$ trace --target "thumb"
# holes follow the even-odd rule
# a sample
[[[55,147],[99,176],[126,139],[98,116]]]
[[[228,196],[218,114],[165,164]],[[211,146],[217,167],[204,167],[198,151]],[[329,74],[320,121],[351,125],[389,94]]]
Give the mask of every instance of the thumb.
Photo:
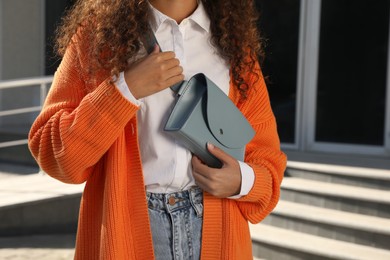
[[[236,159],[231,156],[221,149],[210,143],[207,143],[207,145],[208,151],[220,160],[225,164],[231,164],[229,163],[233,160],[236,161]]]
[[[160,48],[158,44],[155,44],[153,51],[152,50],[151,54],[156,54],[160,52]]]

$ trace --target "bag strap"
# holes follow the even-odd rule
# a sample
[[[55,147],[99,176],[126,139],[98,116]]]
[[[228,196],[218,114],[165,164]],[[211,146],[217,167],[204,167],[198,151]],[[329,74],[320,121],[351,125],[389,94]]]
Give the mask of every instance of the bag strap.
[[[154,49],[156,44],[160,47],[159,48],[160,52],[162,52],[161,46],[159,44],[152,29],[150,25],[148,25],[148,27],[147,31],[142,40],[143,43],[145,48],[146,49],[148,54],[152,53]],[[179,91],[181,87],[186,81],[182,81],[173,85],[170,87],[173,92],[179,95]]]

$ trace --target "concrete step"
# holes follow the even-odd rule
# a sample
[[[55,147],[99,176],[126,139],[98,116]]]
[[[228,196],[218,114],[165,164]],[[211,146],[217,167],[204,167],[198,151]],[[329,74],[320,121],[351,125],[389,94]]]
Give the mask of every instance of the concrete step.
[[[0,148],[0,162],[6,162],[15,164],[36,165],[36,163],[29,150],[27,144],[23,145],[19,145],[10,147],[6,147]],[[0,142],[14,141],[27,139],[29,129],[25,128],[21,129],[20,127],[15,127],[11,133],[11,129],[8,130],[0,129]]]
[[[0,163],[4,163],[4,162],[8,163],[25,165],[30,166],[37,166],[36,162],[31,154],[30,150],[29,150],[27,145],[20,145],[16,146],[3,148],[0,149]]]
[[[17,131],[20,129],[14,129],[13,132],[10,128],[10,130],[7,130],[3,129],[0,125],[0,142],[12,141],[22,139],[27,139],[28,135],[28,129],[23,129],[23,131]]]
[[[53,234],[51,235],[16,236],[10,237],[0,237],[0,259],[20,260],[24,259],[55,260],[70,260],[74,259],[75,234]]]
[[[7,206],[15,206],[19,204],[38,201],[44,199],[54,198],[81,193],[83,189],[84,185],[76,185],[66,184],[54,179],[47,175],[42,173],[37,173],[24,176],[18,176],[6,178],[0,182],[0,208]]]
[[[7,175],[1,179],[0,186],[0,236],[8,236],[38,234],[61,233],[68,233],[76,231],[79,207],[81,195],[84,185],[72,185],[62,183],[44,174],[31,174],[26,176],[13,176]]]
[[[282,183],[281,198],[283,200],[295,202],[321,207],[362,214],[376,216],[386,218],[390,218],[390,191],[371,189],[370,188],[356,187],[348,185],[336,184],[291,177],[285,177]]]
[[[325,238],[284,229],[262,224],[251,225],[250,228],[253,244],[253,249],[255,257],[260,257],[268,259],[282,260],[287,259],[314,259],[319,260],[326,259],[361,260],[386,260],[390,259],[390,251],[388,250],[374,248],[362,245],[358,245],[346,242]]]
[[[280,201],[274,210],[271,215],[266,218],[263,223],[279,227],[297,231],[348,242],[386,249],[390,249],[390,219],[381,218],[358,214],[345,212],[317,207],[285,201]]]
[[[335,183],[349,185],[379,189],[386,190],[390,190],[390,170],[360,167],[342,166],[325,164],[289,161],[287,165],[286,176],[295,177],[320,181],[331,183]]]
[[[36,173],[39,171],[39,167],[36,165],[32,166],[30,165],[16,164],[12,164],[8,162],[1,162],[0,160],[0,181],[2,178],[9,177],[15,177],[21,175],[27,175]]]

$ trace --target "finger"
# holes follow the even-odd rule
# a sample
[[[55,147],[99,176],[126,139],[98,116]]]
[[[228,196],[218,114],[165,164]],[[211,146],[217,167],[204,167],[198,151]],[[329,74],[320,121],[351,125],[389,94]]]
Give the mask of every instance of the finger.
[[[184,79],[184,75],[178,75],[169,78],[157,85],[157,89],[160,91],[168,88],[178,83],[183,81]]]
[[[193,156],[192,161],[193,170],[204,177],[208,179],[211,179],[211,174],[212,176],[214,168],[211,168],[202,162],[197,156]]]
[[[167,88],[173,86],[173,85],[183,81],[185,77],[183,76],[185,75],[181,74],[179,75],[173,76],[167,79],[164,84],[163,88]]]
[[[169,70],[165,72],[165,76],[166,76],[168,80],[168,78],[180,75],[183,75],[183,68],[180,66],[176,66],[169,69]]]
[[[196,185],[200,187],[203,191],[207,192],[213,195],[218,195],[215,193],[217,185],[216,186],[214,181],[208,178],[201,173],[196,171],[193,171],[193,174]]]
[[[195,171],[193,171],[193,176],[195,181],[198,187],[199,186],[202,190],[207,191],[208,191],[209,188],[208,187],[209,180],[205,177],[199,173]]]
[[[191,160],[192,166],[194,171],[199,172],[205,171],[204,170],[204,163],[196,156],[194,154]]]
[[[231,163],[236,161],[237,160],[225,152],[221,149],[214,145],[210,143],[207,143],[207,145],[208,151],[220,160],[221,160],[223,164],[231,164]]]
[[[151,54],[156,54],[160,52],[160,48],[158,44],[155,44],[153,51],[152,50]]]
[[[196,185],[198,186],[204,191],[216,197],[221,198],[228,197],[228,196],[224,190],[223,184],[222,186],[220,182],[219,182],[208,178],[198,172],[193,172],[193,174],[195,181]]]
[[[163,62],[167,60],[174,59],[176,57],[175,53],[171,51],[166,51],[168,52],[164,52],[152,53],[151,57],[153,57],[157,60],[155,60],[156,63]]]
[[[182,70],[177,74],[180,74],[183,70],[183,69],[180,65],[180,61],[178,59],[174,58],[173,59],[169,59],[164,61],[160,64],[160,69],[163,71],[168,71],[172,69],[177,69]]]
[[[179,62],[175,60],[171,60],[157,65],[159,67],[155,69],[155,73],[154,75],[156,79],[162,83],[165,81],[168,81],[170,78],[181,75],[183,73],[183,69],[180,65],[179,67]]]

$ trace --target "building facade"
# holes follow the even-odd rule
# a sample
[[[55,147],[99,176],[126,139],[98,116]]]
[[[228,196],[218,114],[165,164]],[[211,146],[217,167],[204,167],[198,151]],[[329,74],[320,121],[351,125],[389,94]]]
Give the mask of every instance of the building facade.
[[[48,74],[53,74],[58,61],[52,54],[52,37],[54,29],[66,7],[73,2],[70,0],[57,0],[53,1],[37,0],[0,0],[0,81],[14,80],[35,77],[41,77]],[[20,145],[3,148],[1,148],[1,143],[27,138],[28,131],[32,123],[37,116],[37,112],[28,112],[20,114],[0,116],[0,164],[5,163],[18,163],[33,164],[35,163],[30,154],[26,145]],[[40,105],[40,99],[39,85],[16,88],[0,89],[0,112],[20,109],[28,107],[35,107]]]
[[[258,1],[262,16],[260,26],[268,40],[267,59],[263,67],[266,74],[270,77],[268,85],[274,110],[278,120],[279,130],[283,145],[287,149],[309,152],[341,153],[387,157],[390,151],[389,48],[389,17],[390,1],[382,0],[371,2],[360,0],[287,0],[266,1]]]
[[[389,48],[390,0],[365,1],[361,0],[256,0],[261,16],[259,24],[266,47],[266,58],[262,67],[266,77],[272,105],[276,116],[283,149],[308,153],[344,154],[385,158],[390,156],[390,129]],[[64,10],[75,1],[69,0],[46,1],[42,0],[0,0],[0,80],[52,75],[58,65],[58,60],[53,55],[51,38]],[[15,131],[25,136],[36,114],[36,112],[11,118],[0,117],[0,143],[6,137],[6,133]],[[22,92],[7,93],[0,91],[0,110],[39,102],[39,97],[32,87]]]

